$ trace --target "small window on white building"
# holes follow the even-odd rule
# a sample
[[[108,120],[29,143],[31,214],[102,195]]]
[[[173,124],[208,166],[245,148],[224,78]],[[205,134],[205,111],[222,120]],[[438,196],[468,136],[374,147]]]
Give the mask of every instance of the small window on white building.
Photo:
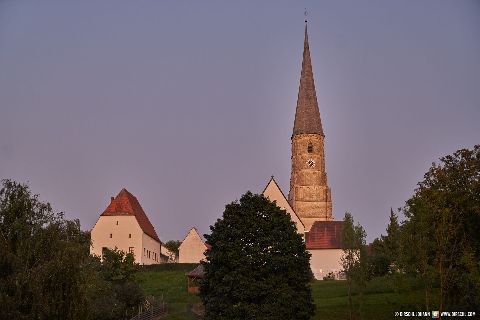
[[[120,222],[116,221],[116,225],[120,224],[118,223]]]
[[[112,234],[110,234],[110,238],[112,238]]]
[[[134,253],[134,247],[129,247],[129,253]]]
[[[131,238],[131,234],[129,234],[128,238]]]

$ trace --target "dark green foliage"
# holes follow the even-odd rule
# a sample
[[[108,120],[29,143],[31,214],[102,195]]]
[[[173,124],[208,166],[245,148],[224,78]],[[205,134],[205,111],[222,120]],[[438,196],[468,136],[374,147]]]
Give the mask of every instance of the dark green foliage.
[[[3,185],[0,191],[0,303],[0,319],[81,319],[87,317],[85,308],[86,298],[85,275],[82,271],[84,260],[88,255],[89,235],[80,230],[79,221],[65,221],[61,213],[54,213],[49,204],[40,202],[37,195],[32,195],[28,186],[8,180],[3,180]]]
[[[323,280],[326,281],[332,281],[336,279],[335,276],[336,275],[332,272],[330,272],[325,276],[324,275]]]
[[[352,215],[346,211],[343,222],[342,243],[343,254],[341,258],[342,265],[345,273],[348,287],[349,309],[349,316],[352,320],[358,312],[360,315],[363,302],[363,295],[368,279],[368,267],[365,247],[366,243],[366,234],[363,228],[360,224],[354,225],[354,221]],[[354,310],[353,303],[353,299],[354,289],[359,296],[359,305],[358,310]]]
[[[100,264],[98,260],[94,262],[94,268],[96,272],[96,278],[94,282],[95,286],[92,291],[92,306],[91,310],[94,318],[100,320],[128,319],[135,314],[139,305],[143,302],[144,298],[143,292],[134,280],[139,267],[134,261],[134,257],[132,253],[127,253],[116,249],[112,250],[106,248],[103,253],[103,260]]]
[[[241,199],[226,206],[222,219],[218,219],[214,226],[211,226],[211,235],[204,235],[211,248],[206,254],[205,270],[206,278],[201,287],[201,296],[206,312],[205,319],[228,320],[243,319],[271,319],[310,319],[314,312],[310,287],[311,275],[309,260],[310,254],[306,252],[304,243],[286,212],[264,197],[247,192]]]
[[[400,243],[401,245],[401,229],[398,220],[398,215],[394,213],[393,209],[391,209],[390,214],[389,223],[386,230],[387,232],[386,236],[382,235],[374,240],[371,246],[371,251],[368,256],[368,260],[369,278],[374,277],[383,276],[389,273],[396,273],[400,271],[399,266],[399,261],[401,250]]]
[[[143,265],[139,266],[139,271],[142,272],[153,272],[174,271],[181,271],[184,273],[190,272],[198,266],[198,263],[162,263],[164,264],[159,264]]]
[[[390,258],[384,254],[376,249],[377,245],[379,245],[375,243],[379,240],[375,239],[371,246],[371,253],[367,255],[368,273],[368,278],[371,279],[371,278],[383,276],[388,274],[390,270],[391,262]]]
[[[165,243],[164,244],[165,247],[170,251],[174,253],[178,258],[179,248],[180,244],[181,246],[181,241],[177,240],[170,240]]]
[[[480,305],[480,270],[478,261],[480,260],[480,145],[476,145],[473,150],[461,149],[453,154],[440,159],[440,164],[433,164],[418,186],[413,197],[408,200],[404,210],[406,220],[401,229],[402,233],[402,266],[406,271],[418,276],[424,282],[425,298],[425,307],[436,306],[442,310],[456,308],[474,308]],[[432,289],[436,287],[440,289],[436,291]]]
[[[62,214],[53,212],[50,204],[39,201],[38,195],[32,195],[27,185],[3,179],[0,195],[0,319],[122,319],[129,316],[129,311],[134,309],[142,299],[142,291],[132,280],[136,267],[133,263],[133,258],[118,251],[113,251],[108,254],[106,265],[102,265],[99,259],[89,255],[90,237],[88,232],[81,231],[79,221],[69,221],[64,219]]]
[[[384,236],[381,236],[384,245],[384,249],[383,254],[389,261],[389,272],[394,273],[398,271],[398,260],[400,253],[400,226],[398,220],[398,215],[394,213],[392,208],[390,212],[389,223],[386,230],[388,235]]]
[[[111,250],[107,248],[103,252],[102,270],[103,278],[108,281],[117,282],[124,282],[134,280],[134,275],[138,270],[138,266],[135,262],[135,259],[133,253],[126,253],[122,251],[115,249]]]

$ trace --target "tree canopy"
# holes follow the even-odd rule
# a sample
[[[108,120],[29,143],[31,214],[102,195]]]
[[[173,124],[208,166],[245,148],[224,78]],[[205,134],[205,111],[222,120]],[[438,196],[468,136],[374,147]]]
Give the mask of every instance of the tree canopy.
[[[471,149],[462,149],[440,159],[440,164],[433,163],[416,190],[414,195],[408,200],[404,209],[406,220],[401,228],[402,252],[403,268],[408,272],[418,275],[423,281],[425,285],[426,308],[432,305],[436,306],[443,310],[447,308],[472,308],[480,305],[480,266],[478,262],[480,258],[480,144]],[[438,286],[437,291],[431,289]]]
[[[343,253],[341,257],[341,261],[346,277],[348,289],[349,313],[350,320],[354,318],[353,299],[352,301],[353,289],[357,289],[360,296],[360,304],[358,310],[360,314],[363,300],[363,292],[366,285],[367,277],[367,270],[365,249],[366,239],[366,233],[360,224],[354,224],[353,216],[348,212],[346,212],[343,220],[342,241],[342,247]]]
[[[164,246],[170,251],[176,255],[178,258],[179,252],[179,248],[182,242],[179,240],[170,240],[166,242],[165,242]]]
[[[287,213],[261,195],[257,195],[247,192],[239,201],[227,205],[222,217],[211,228],[211,235],[204,235],[210,248],[206,253],[205,270],[205,279],[202,284],[200,294],[205,307],[205,319],[228,320],[243,319],[274,319],[309,319],[314,313],[310,284],[312,277],[309,262],[310,254],[306,252],[304,243]]]
[[[133,280],[133,275],[136,269],[132,255],[113,250],[107,250],[102,264],[99,257],[93,257],[89,255],[90,233],[80,230],[80,224],[78,220],[71,221],[64,219],[63,214],[54,212],[50,204],[41,202],[38,195],[32,195],[28,185],[2,179],[0,194],[0,319],[63,319],[70,320],[83,319],[108,320],[129,318],[138,304],[142,301],[143,295],[137,284]]]

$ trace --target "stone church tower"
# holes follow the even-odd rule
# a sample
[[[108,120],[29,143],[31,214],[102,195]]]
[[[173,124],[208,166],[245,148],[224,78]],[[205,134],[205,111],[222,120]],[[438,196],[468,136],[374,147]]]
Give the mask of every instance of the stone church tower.
[[[289,203],[305,225],[308,232],[315,221],[333,221],[332,210],[331,191],[327,183],[327,176],[325,168],[324,134],[322,126],[315,88],[308,40],[307,27],[306,23],[302,67],[292,139],[292,166],[290,184],[290,191],[288,197]]]

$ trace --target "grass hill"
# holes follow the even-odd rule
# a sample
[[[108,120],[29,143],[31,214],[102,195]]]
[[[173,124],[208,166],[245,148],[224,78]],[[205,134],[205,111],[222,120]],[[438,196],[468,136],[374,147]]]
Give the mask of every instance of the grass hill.
[[[410,311],[414,310],[425,311],[423,307],[423,292],[416,281],[402,277],[389,276],[389,277],[376,278],[369,282],[365,291],[361,307],[357,296],[354,300],[355,306],[360,308],[363,319],[393,319],[395,311]],[[187,293],[186,288],[187,282],[185,273],[195,268],[196,264],[162,264],[142,267],[138,275],[138,280],[140,285],[148,295],[152,295],[158,298],[163,297],[169,306],[169,315],[163,319],[174,320],[197,319],[194,315],[188,311],[188,305],[201,302],[199,298],[195,295]],[[312,286],[313,296],[316,307],[316,315],[311,319],[349,319],[347,285],[345,281],[313,281]]]

